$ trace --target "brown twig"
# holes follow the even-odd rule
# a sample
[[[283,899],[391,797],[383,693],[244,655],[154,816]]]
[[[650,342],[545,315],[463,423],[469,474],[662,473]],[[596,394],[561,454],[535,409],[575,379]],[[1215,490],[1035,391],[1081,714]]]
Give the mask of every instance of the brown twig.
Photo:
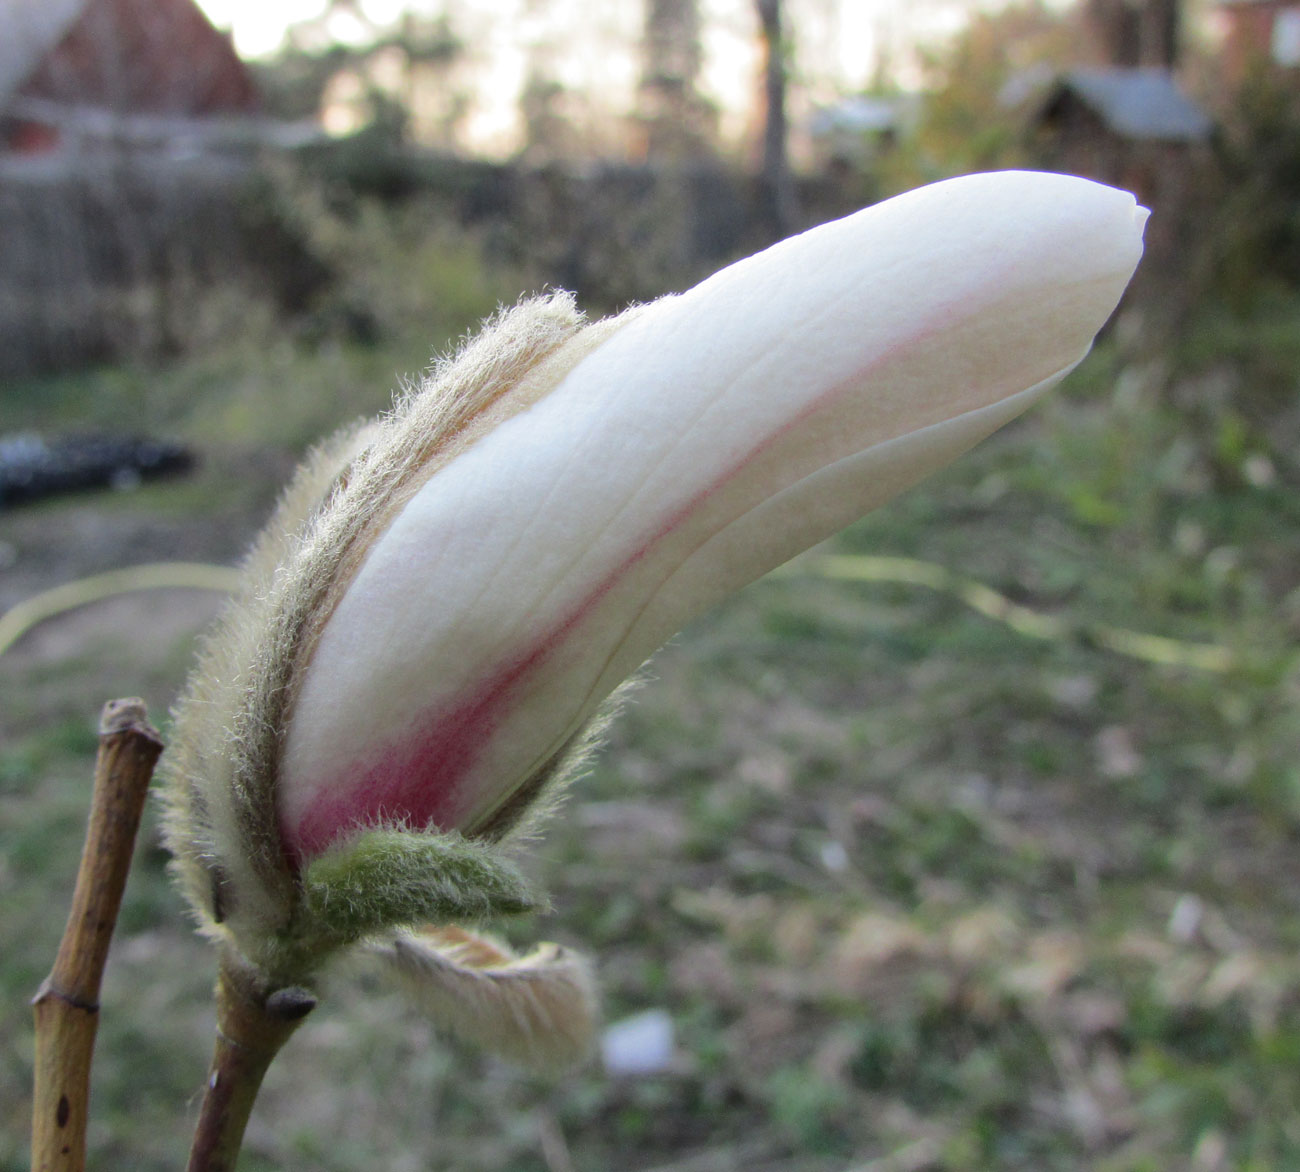
[[[103,709],[88,828],[67,924],[53,968],[34,998],[35,1050],[32,1153],[32,1172],[80,1172],[84,1169],[90,1069],[97,1026],[99,991],[152,771],[163,746],[157,732],[149,725],[143,700],[125,699],[111,702]]]
[[[265,1074],[273,1058],[317,1002],[308,990],[292,986],[268,992],[255,977],[226,957],[221,966],[217,987],[217,1032],[216,1045],[189,1160],[188,1172],[234,1172],[247,1122]]]

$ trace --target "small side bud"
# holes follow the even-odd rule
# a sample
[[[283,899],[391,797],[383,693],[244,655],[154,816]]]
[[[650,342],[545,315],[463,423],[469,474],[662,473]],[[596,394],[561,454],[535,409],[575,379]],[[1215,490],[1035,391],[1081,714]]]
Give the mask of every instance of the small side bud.
[[[265,1008],[268,1015],[284,1022],[298,1021],[307,1016],[316,1006],[317,998],[308,990],[301,987],[293,986],[277,990],[266,997]]]

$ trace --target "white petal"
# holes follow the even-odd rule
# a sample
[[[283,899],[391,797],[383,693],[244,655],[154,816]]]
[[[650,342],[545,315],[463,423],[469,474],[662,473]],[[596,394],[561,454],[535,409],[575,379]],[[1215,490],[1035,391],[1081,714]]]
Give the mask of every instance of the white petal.
[[[1115,305],[1140,255],[1143,213],[1128,194],[1065,176],[1000,172],[927,187],[797,238],[723,271],[688,293],[641,310],[575,367],[557,388],[433,475],[376,543],[326,626],[303,681],[288,736],[281,777],[282,815],[288,837],[310,852],[341,809],[473,828],[566,741],[614,686],[680,626],[733,589],[825,537],[978,441],[1076,364]]]

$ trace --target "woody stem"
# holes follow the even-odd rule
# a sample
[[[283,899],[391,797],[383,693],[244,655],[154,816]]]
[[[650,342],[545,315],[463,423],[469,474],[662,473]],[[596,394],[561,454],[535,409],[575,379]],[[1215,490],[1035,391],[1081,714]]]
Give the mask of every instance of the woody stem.
[[[226,958],[221,965],[216,990],[217,1024],[215,1048],[188,1165],[188,1172],[234,1172],[247,1123],[267,1069],[280,1049],[315,1005],[315,997],[299,986],[269,990],[243,968]]]
[[[31,1162],[35,1172],[84,1172],[90,1072],[97,1029],[100,988],[153,768],[164,746],[149,722],[143,700],[125,699],[110,702],[103,710],[88,825],[66,928],[52,969],[33,1000],[35,1044]]]

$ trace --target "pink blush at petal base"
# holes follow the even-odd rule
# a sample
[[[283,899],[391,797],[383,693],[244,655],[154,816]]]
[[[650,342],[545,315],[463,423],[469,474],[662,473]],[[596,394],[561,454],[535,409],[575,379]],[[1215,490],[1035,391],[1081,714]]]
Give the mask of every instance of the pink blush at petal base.
[[[296,868],[361,827],[400,824],[423,830],[460,829],[474,805],[473,795],[464,792],[464,783],[498,726],[518,688],[544,663],[609,591],[710,498],[820,406],[862,383],[863,371],[835,385],[771,433],[665,518],[661,518],[657,529],[602,580],[561,623],[527,653],[487,678],[476,695],[447,711],[427,710],[414,720],[408,737],[383,748],[371,762],[355,761],[315,788],[317,792],[295,823],[282,817],[281,833],[289,859]]]
[[[497,725],[498,716],[515,685],[532,664],[525,662],[488,681],[479,693],[451,711],[425,714],[408,738],[386,747],[377,760],[345,769],[337,784],[325,784],[294,825],[282,826],[283,838],[295,867],[321,853],[360,827],[397,823],[424,830],[456,828],[462,814],[461,784]]]
[[[360,827],[398,823],[422,830],[460,829],[474,802],[463,786],[518,689],[535,669],[542,665],[589,610],[606,594],[613,580],[646,553],[644,547],[584,600],[580,607],[526,655],[487,678],[477,694],[446,711],[428,710],[415,720],[410,736],[384,748],[372,764],[352,763],[322,785],[294,825],[281,817],[282,838],[291,863],[297,868]]]
[[[745,470],[769,455],[779,443],[817,412],[876,380],[889,383],[881,374],[899,354],[915,353],[930,335],[942,332],[932,321],[812,397],[770,432],[756,436],[752,445],[665,517],[562,620],[522,655],[487,675],[476,694],[445,710],[429,709],[413,718],[406,736],[330,773],[297,818],[282,817],[282,834],[289,860],[297,867],[361,827],[399,824],[422,830],[464,829],[466,818],[483,813],[483,805],[466,786],[485,749],[506,719],[521,687],[544,666],[606,595],[670,535],[687,525],[691,516]],[[918,424],[886,417],[874,425],[874,443],[886,442]],[[999,400],[1015,388],[996,384],[986,399]],[[947,322],[952,307],[940,306],[935,313]],[[514,777],[513,784],[523,784],[527,777]],[[476,778],[472,788],[480,787],[484,779]],[[1034,371],[1031,383],[1043,375]]]

